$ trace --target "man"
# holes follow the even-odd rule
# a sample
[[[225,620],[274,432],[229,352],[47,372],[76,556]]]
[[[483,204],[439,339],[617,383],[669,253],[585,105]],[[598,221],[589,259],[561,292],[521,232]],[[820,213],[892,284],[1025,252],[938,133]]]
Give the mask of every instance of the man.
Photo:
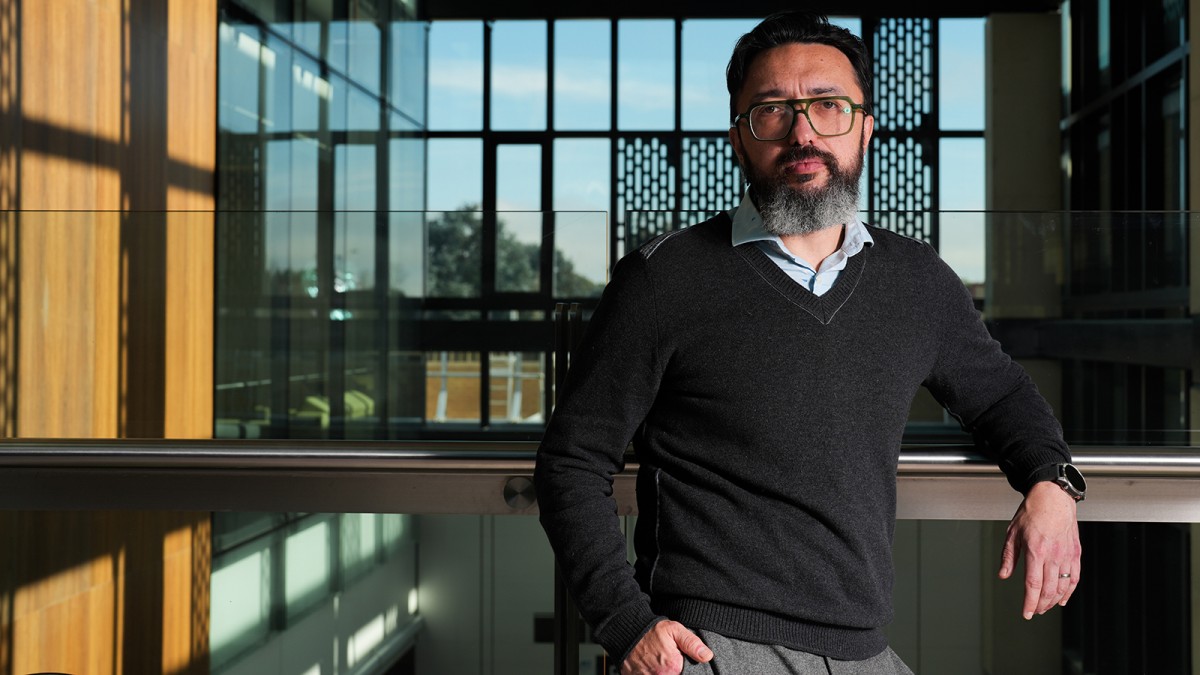
[[[887,646],[883,628],[890,620],[897,456],[911,401],[919,386],[926,386],[997,459],[1013,487],[1026,495],[1008,530],[999,575],[1008,578],[1022,552],[1026,558],[1025,619],[1066,602],[1078,582],[1080,549],[1074,508],[1084,489],[1052,412],[1027,376],[988,335],[962,283],[928,245],[859,223],[857,186],[872,129],[869,60],[861,40],[816,14],[788,13],[770,16],[738,42],[727,71],[732,123],[728,136],[750,186],[736,211],[658,238],[620,260],[577,353],[538,454],[536,476],[541,518],[570,589],[598,639],[627,675],[670,673],[911,673]],[[630,568],[610,489],[630,441],[639,456],[636,564]]]

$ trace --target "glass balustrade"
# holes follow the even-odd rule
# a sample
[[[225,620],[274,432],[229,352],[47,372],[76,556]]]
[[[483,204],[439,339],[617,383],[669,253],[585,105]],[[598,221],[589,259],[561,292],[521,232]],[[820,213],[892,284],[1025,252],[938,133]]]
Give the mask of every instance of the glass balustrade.
[[[537,440],[555,399],[557,304],[575,303],[584,325],[607,278],[612,227],[631,245],[707,217],[703,212],[629,212],[610,222],[604,212],[446,212],[0,213],[0,280],[0,328],[0,414],[7,437],[0,445],[0,509],[5,513],[210,512],[205,543],[206,663],[212,673],[554,673],[554,559],[535,518],[536,503],[527,486]],[[1198,659],[1192,609],[1199,605],[1200,450],[1196,449],[1191,233],[1200,220],[1192,213],[939,213],[920,216],[975,242],[974,248],[941,252],[970,290],[990,330],[1029,371],[1055,409],[1093,486],[1080,510],[1085,548],[1084,581],[1071,605],[1028,623],[1019,619],[1020,582],[995,580],[1004,525],[1020,499],[930,398],[914,401],[900,469],[892,646],[920,673],[1187,672]],[[189,344],[188,331],[208,334],[212,432],[205,438],[147,440],[145,416],[170,414],[174,396],[198,396],[184,385],[150,377],[156,363],[171,372],[170,345]],[[173,283],[187,283],[174,239],[205,226],[212,232],[209,325],[178,322]],[[105,441],[64,433],[21,434],[26,424],[71,430],[70,417],[124,415]],[[13,574],[1,594],[12,607],[61,572]],[[578,658],[580,675],[613,667],[584,630]],[[628,532],[636,518],[631,474],[617,477],[617,500]],[[121,544],[74,563],[120,567]],[[48,256],[55,243],[73,242],[75,252]],[[32,538],[53,538],[59,520]],[[100,611],[119,611],[114,595]]]

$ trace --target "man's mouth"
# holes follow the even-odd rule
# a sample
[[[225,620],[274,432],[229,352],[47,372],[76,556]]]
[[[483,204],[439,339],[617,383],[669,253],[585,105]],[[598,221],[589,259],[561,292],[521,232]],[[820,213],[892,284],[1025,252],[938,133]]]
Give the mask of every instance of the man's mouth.
[[[814,158],[810,158],[784,163],[783,170],[785,174],[813,174],[825,169],[826,165],[823,160]]]

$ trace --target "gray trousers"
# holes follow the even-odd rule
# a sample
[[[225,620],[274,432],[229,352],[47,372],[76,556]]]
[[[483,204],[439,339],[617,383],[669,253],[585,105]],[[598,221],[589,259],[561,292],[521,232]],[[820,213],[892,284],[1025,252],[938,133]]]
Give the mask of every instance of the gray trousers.
[[[705,630],[698,630],[697,633],[714,654],[714,658],[706,664],[686,663],[681,675],[744,675],[752,673],[756,675],[914,675],[890,647],[874,657],[859,661],[843,661],[818,655],[777,646],[760,644],[733,639]]]

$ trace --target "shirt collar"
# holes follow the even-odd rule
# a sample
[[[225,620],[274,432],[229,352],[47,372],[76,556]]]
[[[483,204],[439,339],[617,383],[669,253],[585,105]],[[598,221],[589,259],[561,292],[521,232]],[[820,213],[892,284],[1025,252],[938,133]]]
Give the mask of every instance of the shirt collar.
[[[773,242],[782,250],[787,251],[780,237],[766,231],[760,215],[747,190],[738,207],[730,213],[732,220],[732,245],[737,246],[748,242],[757,241]],[[841,249],[848,257],[860,252],[865,245],[873,245],[873,239],[865,226],[856,216],[845,223],[845,232]]]

